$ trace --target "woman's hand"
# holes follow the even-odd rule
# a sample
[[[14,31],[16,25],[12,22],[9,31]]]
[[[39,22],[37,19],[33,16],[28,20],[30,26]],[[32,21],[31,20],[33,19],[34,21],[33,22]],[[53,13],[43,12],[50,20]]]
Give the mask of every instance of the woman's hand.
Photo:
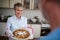
[[[31,28],[32,29],[31,25],[29,24],[28,23],[27,28]]]
[[[5,35],[12,38],[13,36],[12,32],[11,31],[7,31],[6,30]]]
[[[31,26],[31,24],[28,24],[27,28],[28,28],[32,29],[32,33],[34,33],[34,30]]]

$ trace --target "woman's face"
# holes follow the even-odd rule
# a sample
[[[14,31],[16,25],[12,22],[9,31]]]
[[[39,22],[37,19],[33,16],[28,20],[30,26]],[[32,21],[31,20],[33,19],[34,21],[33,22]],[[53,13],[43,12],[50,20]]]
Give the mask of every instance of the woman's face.
[[[23,10],[23,8],[21,7],[16,7],[15,11],[15,15],[19,18],[21,17]]]

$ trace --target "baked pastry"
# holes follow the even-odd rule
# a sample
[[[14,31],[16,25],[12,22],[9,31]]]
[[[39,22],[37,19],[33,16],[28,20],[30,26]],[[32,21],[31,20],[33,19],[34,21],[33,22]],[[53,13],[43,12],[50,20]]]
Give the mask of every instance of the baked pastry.
[[[17,29],[19,30],[15,30],[13,33],[14,37],[21,39],[27,38],[31,35],[30,34],[27,30],[23,29]]]

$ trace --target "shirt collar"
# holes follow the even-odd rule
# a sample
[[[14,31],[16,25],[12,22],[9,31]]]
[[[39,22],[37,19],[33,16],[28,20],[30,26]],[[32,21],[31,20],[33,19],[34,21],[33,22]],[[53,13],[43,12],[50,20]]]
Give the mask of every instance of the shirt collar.
[[[14,18],[20,20],[22,19],[22,15],[20,19],[18,19],[15,14],[14,17]]]

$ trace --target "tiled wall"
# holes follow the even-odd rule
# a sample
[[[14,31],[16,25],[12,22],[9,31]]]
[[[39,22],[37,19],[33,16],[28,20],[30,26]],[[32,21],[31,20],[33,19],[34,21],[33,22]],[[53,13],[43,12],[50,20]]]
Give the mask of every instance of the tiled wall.
[[[34,16],[38,16],[39,19],[44,21],[46,19],[44,19],[40,10],[24,10],[22,15],[27,17],[28,19],[34,17]],[[14,15],[14,10],[12,9],[0,9],[0,13],[3,13],[5,16],[10,15]]]

